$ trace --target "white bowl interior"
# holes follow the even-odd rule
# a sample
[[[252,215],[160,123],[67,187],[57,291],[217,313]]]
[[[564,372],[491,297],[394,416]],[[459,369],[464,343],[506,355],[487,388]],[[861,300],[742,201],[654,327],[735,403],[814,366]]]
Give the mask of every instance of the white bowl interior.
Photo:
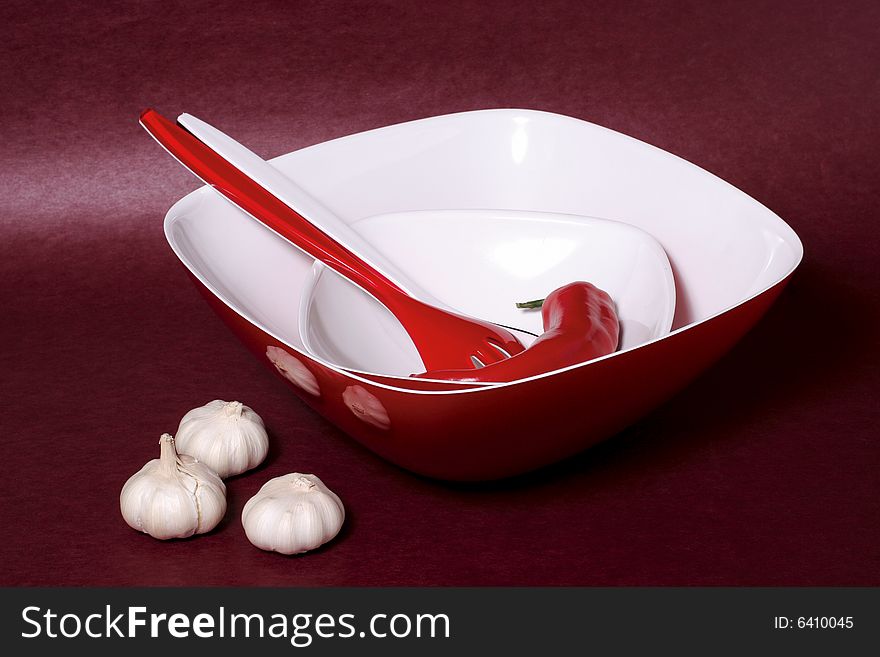
[[[662,247],[648,234],[627,224],[594,218],[544,213],[491,210],[447,210],[397,213],[372,216],[353,223],[352,227],[419,286],[446,307],[526,332],[521,338],[527,347],[543,329],[540,311],[516,309],[516,302],[544,298],[551,291],[573,281],[587,280],[609,293],[614,301],[622,326],[620,348],[631,348],[666,334],[673,322],[675,289],[671,268]],[[300,335],[308,351],[324,360],[349,369],[402,376],[424,370],[419,355],[402,326],[378,301],[331,270],[316,264],[301,300]]]
[[[733,186],[682,159],[627,136],[578,120],[554,114],[524,110],[488,110],[437,117],[383,128],[330,141],[277,158],[273,163],[350,224],[368,216],[404,211],[455,208],[525,210],[603,217],[631,224],[655,237],[667,254],[675,276],[676,304],[673,330],[698,322],[743,302],[782,280],[798,265],[803,253],[798,237],[778,216]],[[177,256],[205,286],[244,317],[297,350],[303,350],[298,318],[302,292],[314,261],[241,212],[205,186],[175,203],[166,216],[166,235]]]

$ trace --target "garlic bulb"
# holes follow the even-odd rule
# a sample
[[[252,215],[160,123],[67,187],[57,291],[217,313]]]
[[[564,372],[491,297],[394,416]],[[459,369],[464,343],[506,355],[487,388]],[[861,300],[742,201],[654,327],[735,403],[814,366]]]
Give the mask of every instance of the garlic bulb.
[[[318,547],[334,538],[341,528],[345,515],[344,507],[339,497],[329,490],[316,475],[294,473],[271,479],[245,504],[242,514],[242,523],[250,543],[261,549],[289,555],[301,553]]]
[[[172,435],[166,433],[162,435],[159,442],[161,447],[160,458],[152,460],[126,482],[120,494],[120,506],[123,517],[131,527],[159,539],[181,538],[210,531],[220,522],[226,510],[226,488],[219,476],[205,465],[188,455],[178,455]]]
[[[262,463],[268,453],[268,438],[263,421],[251,408],[236,401],[229,402],[214,400],[203,406],[192,410],[184,415],[177,430],[176,439],[177,448],[182,453],[191,455],[214,470],[222,478],[237,475]]]

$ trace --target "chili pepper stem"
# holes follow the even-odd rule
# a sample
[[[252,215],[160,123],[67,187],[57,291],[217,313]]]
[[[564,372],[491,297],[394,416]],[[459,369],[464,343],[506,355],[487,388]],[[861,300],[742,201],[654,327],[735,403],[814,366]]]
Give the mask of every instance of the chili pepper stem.
[[[518,302],[515,304],[517,308],[522,309],[534,309],[541,308],[543,304],[545,299],[540,299],[524,302]]]

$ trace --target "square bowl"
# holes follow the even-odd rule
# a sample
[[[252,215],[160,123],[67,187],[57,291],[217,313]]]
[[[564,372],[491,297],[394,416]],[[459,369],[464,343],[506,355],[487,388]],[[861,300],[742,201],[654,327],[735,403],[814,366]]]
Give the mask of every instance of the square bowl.
[[[600,217],[628,223],[652,235],[666,252],[675,277],[675,315],[670,334],[596,360],[512,383],[487,386],[451,385],[428,381],[406,388],[394,385],[394,377],[362,377],[306,353],[299,330],[298,310],[314,261],[205,187],[178,201],[166,214],[165,231],[170,245],[210,305],[259,359],[280,374],[299,398],[375,453],[417,473],[444,479],[475,480],[499,478],[534,469],[570,455],[614,434],[673,395],[724,353],[759,319],[783,288],[803,257],[802,244],[792,229],[770,210],[719,178],[671,154],[621,134],[584,121],[544,112],[508,109],[467,112],[404,123],[325,142],[275,159],[273,163],[351,224],[372,215],[453,208],[531,211]]]

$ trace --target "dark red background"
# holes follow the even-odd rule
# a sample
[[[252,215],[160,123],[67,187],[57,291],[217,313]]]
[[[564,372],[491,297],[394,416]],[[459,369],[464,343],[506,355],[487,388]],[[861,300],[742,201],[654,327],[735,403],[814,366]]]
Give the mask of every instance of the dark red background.
[[[600,3],[214,2],[178,3],[4,3],[0,11],[3,125],[0,234],[2,353],[0,584],[503,585],[880,584],[880,452],[878,448],[877,231],[880,6],[875,2],[680,2]],[[137,127],[138,112],[150,104],[170,116],[187,110],[216,124],[269,157],[327,139],[410,119],[476,108],[521,107],[554,111],[599,123],[669,150],[731,181],[785,218],[805,241],[806,259],[790,287],[763,322],[724,360],[664,407],[609,442],[551,468],[510,481],[478,486],[449,485],[415,477],[375,457],[302,405],[239,345],[198,296],[163,239],[162,216],[195,182]],[[242,399],[265,417],[274,448],[262,469],[229,482],[230,514],[217,531],[194,540],[162,543],[128,529],[118,512],[118,493],[125,479],[156,454],[159,433],[173,431],[185,410],[217,397]],[[238,519],[243,504],[268,478],[295,470],[317,473],[343,498],[350,516],[339,539],[317,553],[294,559],[261,552],[247,542]]]

